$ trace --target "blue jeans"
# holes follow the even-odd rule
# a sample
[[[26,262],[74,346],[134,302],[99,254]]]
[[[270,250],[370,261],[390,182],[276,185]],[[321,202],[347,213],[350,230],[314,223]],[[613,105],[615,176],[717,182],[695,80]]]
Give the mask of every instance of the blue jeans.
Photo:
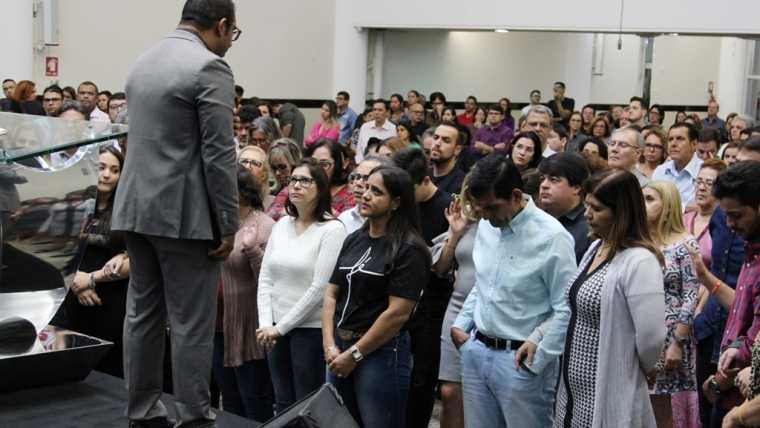
[[[336,378],[327,369],[327,380],[336,388],[353,417],[360,427],[369,428],[381,428],[392,427],[403,428],[412,367],[412,359],[409,334],[405,332],[400,332],[381,347],[363,358],[347,378]],[[359,340],[343,341],[335,334],[335,340],[338,348],[345,352]]]
[[[536,375],[523,370],[517,371],[514,365],[515,351],[497,350],[488,348],[481,342],[475,339],[473,334],[471,338],[463,344],[460,350],[464,400],[465,425],[472,428],[487,427],[526,427],[539,428],[552,426],[552,416],[555,398],[558,361],[550,362],[541,373]]]
[[[325,383],[325,368],[324,352],[322,346],[322,328],[295,328],[285,335],[276,339],[276,344],[271,350],[267,348],[267,358],[275,392],[276,410],[278,414],[319,388]]]
[[[239,367],[223,367],[224,347],[224,335],[220,332],[215,332],[212,363],[213,375],[222,393],[222,402],[224,411],[261,422],[265,422],[273,417],[270,394],[268,370],[266,359],[246,361]]]

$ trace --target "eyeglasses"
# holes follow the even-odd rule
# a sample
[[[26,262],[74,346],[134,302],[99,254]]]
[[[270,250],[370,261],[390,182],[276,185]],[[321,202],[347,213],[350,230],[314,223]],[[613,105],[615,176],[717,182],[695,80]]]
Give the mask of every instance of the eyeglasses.
[[[271,167],[272,171],[282,172],[286,172],[290,169],[290,165],[285,164],[281,164],[279,165],[272,165]]]
[[[249,137],[249,141],[250,145],[258,146],[262,144],[265,144],[269,141],[265,138],[259,139]]]
[[[524,150],[525,153],[533,153],[534,151],[535,150],[531,147],[525,146],[519,143],[515,145],[515,149],[518,150]]]
[[[659,151],[663,150],[663,146],[662,145],[646,144],[645,143],[645,148],[649,151]]]
[[[527,122],[527,125],[532,128],[540,127],[540,128],[544,129],[548,129],[550,128],[550,124],[541,122]]]
[[[232,40],[233,42],[239,39],[240,36],[242,32],[239,28],[233,25],[232,34]]]
[[[412,113],[415,114],[420,114],[420,115],[424,113],[424,110],[412,110]]]
[[[45,103],[61,102],[62,100],[62,98],[44,98],[43,101]]]
[[[705,179],[697,178],[692,180],[692,184],[696,187],[699,187],[703,185],[707,188],[712,188],[715,182],[715,180],[709,179]]]
[[[361,180],[365,183],[367,182],[369,175],[362,175],[356,174],[353,179],[352,183],[357,183]]]
[[[114,111],[116,110],[119,110],[125,107],[126,107],[126,103],[122,103],[122,104],[111,105],[110,104],[109,109]]]
[[[261,162],[254,160],[253,160],[242,158],[238,159],[238,164],[242,165],[247,168],[250,169],[254,169],[252,168],[258,169],[262,167],[263,166]]]
[[[605,124],[601,123],[602,124],[597,124],[592,128],[597,129],[605,129],[607,128]]]
[[[655,111],[652,111],[648,114],[651,116],[658,116],[662,115],[660,113]]]
[[[326,171],[330,170],[335,163],[325,160],[318,160],[314,158],[311,159],[315,161]]]
[[[626,149],[633,146],[625,142],[619,141],[611,140],[608,145],[609,148],[619,147],[621,149]]]
[[[309,188],[315,179],[308,177],[301,177],[299,178],[294,176],[290,176],[289,178],[288,176],[288,182],[290,187],[294,187],[297,183],[298,184],[303,188]]]

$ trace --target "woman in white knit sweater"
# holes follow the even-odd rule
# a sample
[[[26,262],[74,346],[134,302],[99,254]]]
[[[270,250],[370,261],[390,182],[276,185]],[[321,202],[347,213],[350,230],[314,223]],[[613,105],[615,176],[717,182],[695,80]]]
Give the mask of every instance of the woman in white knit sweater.
[[[288,182],[289,194],[285,207],[286,213],[274,226],[268,242],[260,273],[258,295],[259,328],[256,332],[259,343],[266,345],[270,370],[274,386],[277,412],[281,412],[325,383],[325,364],[322,351],[321,306],[328,282],[346,235],[343,224],[331,216],[331,202],[330,187],[324,169],[313,160],[305,159],[297,163]]]

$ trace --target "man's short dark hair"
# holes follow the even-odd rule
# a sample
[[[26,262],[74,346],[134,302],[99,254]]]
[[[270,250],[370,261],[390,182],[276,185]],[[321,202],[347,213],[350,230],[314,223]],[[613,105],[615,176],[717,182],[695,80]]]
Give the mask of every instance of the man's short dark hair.
[[[751,160],[736,163],[725,171],[718,175],[712,188],[712,193],[714,197],[718,199],[729,198],[734,198],[738,200],[741,205],[748,206],[757,211],[760,206],[760,162]]]
[[[436,99],[440,99],[444,104],[446,103],[446,99],[445,95],[441,92],[433,92],[430,96],[429,100],[431,103],[435,101]]]
[[[721,139],[720,134],[715,128],[710,127],[706,127],[699,131],[698,136],[698,140],[697,138],[698,143],[704,143],[715,142],[717,148],[720,144]]]
[[[688,131],[688,135],[689,141],[693,141],[698,140],[699,136],[699,130],[693,125],[687,122],[679,122],[672,125],[669,129],[669,131],[674,129],[681,128],[686,128]]]
[[[752,128],[751,129],[751,134],[758,133],[760,134],[760,126],[756,126]]]
[[[582,186],[585,181],[590,177],[590,172],[584,158],[577,152],[560,152],[546,158],[538,165],[538,171],[542,174],[558,177],[565,177],[570,186]]]
[[[244,93],[244,89],[243,87],[239,85],[235,85],[235,91],[236,95],[238,95],[242,97]]]
[[[478,104],[476,103],[478,102],[476,97],[472,95],[469,96],[465,99],[468,100],[472,99],[474,103]]]
[[[451,121],[443,121],[440,126],[445,126],[453,128],[457,131],[457,138],[455,142],[456,146],[464,146],[465,142],[466,136],[465,132],[463,132],[462,128],[455,123]]]
[[[739,150],[745,150],[752,151],[760,153],[760,136],[753,136],[755,137],[750,137],[743,141],[739,142]]]
[[[100,93],[96,84],[90,81],[83,81],[77,88],[77,94],[80,87],[81,89],[81,86],[91,86],[95,87],[95,93],[98,94]]]
[[[411,177],[414,184],[422,184],[425,178],[429,176],[429,172],[426,159],[424,153],[421,149],[414,147],[406,147],[392,154],[391,158],[396,166],[407,171]]]
[[[235,4],[230,0],[187,0],[183,8],[180,24],[189,24],[201,30],[207,30],[212,28],[214,24],[222,19],[226,18],[231,25],[234,20],[235,14]]]
[[[71,110],[80,112],[84,116],[84,120],[90,121],[90,113],[88,109],[81,103],[75,100],[71,100],[66,102],[62,104],[57,113],[58,116],[67,111]]]
[[[384,105],[385,109],[385,110],[389,110],[389,101],[379,98],[380,99],[372,100],[372,105],[374,108],[374,105],[378,103],[382,103]]]
[[[566,89],[566,85],[562,82],[560,81],[558,81],[554,83],[554,86],[559,85],[562,89]]]
[[[497,111],[502,115],[506,114],[505,113],[504,109],[500,104],[496,103],[489,105],[488,111]]]
[[[554,123],[553,125],[552,123],[552,128],[555,133],[557,133],[560,139],[568,139],[569,141],[569,135],[566,129],[563,125],[558,123]]]
[[[472,172],[468,186],[468,190],[472,196],[478,198],[487,196],[492,190],[495,197],[507,200],[511,200],[514,189],[523,189],[523,184],[521,175],[516,165],[503,156],[493,153],[479,160]]]
[[[42,94],[44,95],[46,93],[51,92],[59,94],[63,99],[63,90],[57,85],[52,85],[46,88],[45,88]]]
[[[342,96],[346,101],[349,101],[350,100],[350,96],[348,92],[344,91],[341,91],[337,93],[338,96]]]
[[[244,106],[238,110],[237,115],[240,119],[240,123],[251,123],[257,118],[262,116],[262,115],[258,107],[249,104]]]
[[[14,84],[16,83],[15,80],[11,79],[6,79],[4,80],[3,80],[2,84],[9,82],[13,82]]]
[[[595,109],[592,105],[588,104],[582,107],[581,112],[587,108],[591,108],[594,113],[593,112],[594,116],[596,114],[596,110]]]
[[[116,92],[109,97],[108,102],[109,107],[112,100],[126,100],[126,96],[124,92]]]
[[[535,93],[539,93],[537,94],[541,95],[541,92],[540,91],[536,89],[536,90],[531,91],[530,96],[531,96]]]
[[[752,132],[752,128],[746,128],[740,131],[740,135],[745,135],[750,136]]]
[[[647,101],[640,97],[636,96],[632,97],[631,97],[629,101],[630,102],[638,101],[640,103],[641,107],[643,110],[647,110],[649,109],[649,105]]]
[[[47,116],[47,113],[45,109],[42,104],[35,100],[36,101],[22,101],[20,105],[21,109],[25,114],[30,115],[43,116]]]

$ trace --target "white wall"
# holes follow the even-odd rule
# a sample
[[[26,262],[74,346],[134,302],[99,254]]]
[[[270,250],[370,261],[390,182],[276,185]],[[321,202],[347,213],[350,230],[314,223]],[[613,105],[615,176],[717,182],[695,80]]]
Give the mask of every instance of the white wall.
[[[712,37],[660,36],[654,39],[654,51],[652,67],[651,103],[686,105],[706,105],[709,100],[708,85],[710,81],[717,83],[719,75],[719,63],[721,56],[721,39]]]
[[[245,97],[316,98],[332,97],[334,0],[273,2],[261,0],[237,1],[237,26],[243,31],[240,39],[235,42],[225,58],[235,74],[236,82],[246,89]],[[114,92],[122,89],[134,61],[148,49],[166,37],[178,25],[184,0],[67,0],[59,2],[59,23],[60,47],[46,47],[44,52],[35,55],[35,81],[40,85],[50,84],[51,78],[45,77],[44,56],[58,56],[60,60],[59,84],[75,87],[84,80],[91,80],[102,88]]]
[[[606,104],[616,104],[623,103],[633,95],[639,92],[638,85],[640,61],[640,37],[632,35],[622,35],[622,49],[617,51],[617,43],[618,37],[613,35],[604,35],[603,52],[602,75],[592,75],[591,93],[590,98],[593,103]]]

